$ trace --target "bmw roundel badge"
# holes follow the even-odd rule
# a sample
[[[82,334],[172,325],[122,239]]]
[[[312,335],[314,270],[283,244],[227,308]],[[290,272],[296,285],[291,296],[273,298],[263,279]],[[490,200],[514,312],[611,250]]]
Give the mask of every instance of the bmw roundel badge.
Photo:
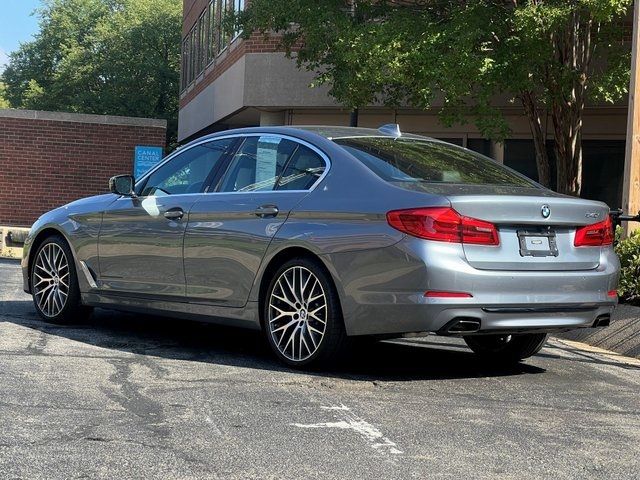
[[[550,207],[547,205],[543,205],[541,209],[541,214],[544,219],[549,218],[549,217],[551,213]]]

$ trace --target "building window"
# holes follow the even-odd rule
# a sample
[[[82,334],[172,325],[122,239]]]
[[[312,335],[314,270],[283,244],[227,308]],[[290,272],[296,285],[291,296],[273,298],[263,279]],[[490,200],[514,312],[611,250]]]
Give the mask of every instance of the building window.
[[[486,139],[476,138],[467,138],[467,148],[488,157],[492,156],[491,155],[491,144],[490,140]]]
[[[215,0],[214,1],[210,1],[207,9],[208,11],[208,31],[207,54],[207,64],[211,63],[215,58],[217,50],[216,25],[217,3]]]
[[[191,41],[191,45],[190,52],[191,50],[190,73],[190,84],[194,80],[197,74],[197,63],[198,55],[197,34],[195,26],[190,33]]]
[[[582,188],[581,197],[605,202],[612,208],[619,208],[622,204],[622,192],[624,171],[625,145],[625,140],[583,140],[583,155]]]
[[[228,43],[228,39],[223,27],[222,22],[230,7],[231,0],[220,0],[218,16],[217,20],[218,46],[218,53],[222,52],[226,47]]]
[[[233,7],[233,11],[235,12],[239,12],[244,10],[245,6],[245,0],[233,0],[234,4]],[[234,38],[236,38],[240,35],[241,31],[240,29],[234,31]]]
[[[188,37],[183,40],[182,44],[181,79],[181,90],[183,90],[187,87],[189,82],[188,79],[189,49],[188,51],[189,45]]]
[[[182,44],[181,79],[181,90],[183,91],[191,85],[197,77],[201,75],[207,67],[215,61],[216,56],[226,48],[229,43],[229,37],[223,30],[222,26],[224,15],[232,11],[240,11],[245,9],[245,0],[210,0],[193,27],[185,37]],[[235,38],[239,35],[240,30],[233,33]]]

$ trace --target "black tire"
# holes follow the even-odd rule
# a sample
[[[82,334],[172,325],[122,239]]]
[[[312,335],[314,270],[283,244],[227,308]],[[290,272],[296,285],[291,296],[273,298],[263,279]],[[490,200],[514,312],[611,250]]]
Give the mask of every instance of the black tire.
[[[339,298],[334,283],[325,268],[319,261],[304,257],[297,257],[286,262],[277,269],[271,278],[263,300],[262,320],[264,333],[271,348],[277,357],[284,363],[295,368],[318,368],[333,365],[342,357],[346,350],[347,340]],[[305,314],[304,320],[300,318],[302,310],[298,310],[297,316],[285,317],[281,320],[275,319],[279,310],[272,307],[271,300],[281,306],[278,299],[273,297],[274,291],[279,297],[283,293],[278,284],[286,272],[295,272],[298,268],[305,269],[313,274],[321,285],[321,290],[316,287],[315,293],[323,292],[326,303],[326,313],[323,318],[326,322],[323,335],[315,346],[315,351],[306,358],[295,359],[295,349],[292,356],[285,346],[283,353],[282,347],[289,337],[283,338],[288,332],[292,332],[294,348],[297,339],[300,344],[300,351],[304,353],[301,337],[309,334],[317,340],[317,334],[310,330],[308,326],[320,328],[320,324],[309,315]],[[291,327],[284,329],[281,338],[274,330],[282,328],[284,324],[295,322],[299,322]],[[307,308],[310,313],[319,304],[311,302],[300,306],[303,310]],[[305,345],[313,345],[311,337],[305,336]],[[294,336],[297,327],[300,336]],[[300,283],[304,281],[304,271]],[[295,311],[297,307],[289,307]],[[313,290],[309,295],[313,295]]]
[[[42,241],[38,247],[33,259],[30,269],[30,283],[33,301],[37,312],[46,322],[57,324],[70,324],[82,322],[91,315],[93,308],[82,305],[76,269],[73,255],[69,246],[64,238],[59,235],[54,235],[49,236]],[[68,287],[67,296],[60,310],[54,313],[45,311],[38,300],[37,286],[39,282],[42,282],[42,277],[37,276],[39,273],[44,274],[37,266],[38,260],[42,252],[46,249],[56,249],[56,245],[61,250],[69,268],[65,271]]]
[[[523,359],[533,356],[540,351],[546,342],[548,334],[542,333],[537,334],[487,335],[464,336],[464,339],[467,344],[474,352],[485,360],[497,363],[516,363]]]

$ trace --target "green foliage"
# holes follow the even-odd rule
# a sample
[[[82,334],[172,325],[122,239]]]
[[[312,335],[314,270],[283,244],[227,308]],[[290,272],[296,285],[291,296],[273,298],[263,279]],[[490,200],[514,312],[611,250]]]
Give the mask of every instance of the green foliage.
[[[621,229],[619,226],[616,232],[616,238],[619,239],[615,249],[620,259],[621,267],[621,274],[618,289],[618,293],[620,297],[626,300],[636,300],[640,299],[640,230],[636,230],[627,239],[620,239],[621,235]]]
[[[19,108],[161,118],[168,119],[170,140],[176,136],[177,123],[182,5],[181,0],[46,0],[42,9],[37,11],[40,18],[40,30],[33,41],[22,44],[18,50],[10,55],[10,61],[2,77],[7,86],[6,96],[12,106]]]
[[[316,73],[316,84],[329,84],[331,95],[347,107],[356,107],[381,102],[393,107],[404,104],[422,108],[437,108],[445,125],[463,122],[472,117],[485,137],[501,140],[509,133],[504,117],[492,104],[496,96],[506,96],[515,102],[524,94],[530,94],[538,108],[564,112],[574,108],[579,114],[583,107],[582,90],[598,99],[611,102],[621,99],[626,92],[629,72],[629,45],[624,43],[623,21],[633,0],[512,0],[455,0],[404,2],[369,0],[252,0],[246,12],[240,13],[236,19],[247,37],[255,32],[283,34],[283,44],[300,66]],[[575,124],[562,126],[562,131],[575,132]],[[568,124],[568,118],[580,125],[570,114],[557,120]]]
[[[4,83],[0,81],[0,109],[5,109],[10,108],[10,106],[9,102],[6,98],[6,87]]]

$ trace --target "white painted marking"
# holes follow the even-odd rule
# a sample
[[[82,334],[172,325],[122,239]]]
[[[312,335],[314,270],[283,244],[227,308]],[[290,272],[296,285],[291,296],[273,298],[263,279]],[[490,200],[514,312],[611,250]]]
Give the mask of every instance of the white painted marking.
[[[372,448],[382,452],[386,452],[396,455],[404,453],[397,448],[397,444],[384,435],[380,430],[371,424],[360,418],[350,410],[350,408],[344,405],[339,406],[321,406],[321,409],[341,412],[337,415],[343,418],[338,421],[332,422],[324,422],[312,424],[307,424],[293,423],[290,425],[300,428],[312,429],[317,428],[328,428],[352,430],[357,433],[369,443]]]
[[[214,423],[212,419],[209,415],[205,414],[204,418],[206,423],[208,423],[210,427],[216,435],[221,436],[222,436],[222,432],[221,431]]]
[[[333,410],[350,411],[350,410],[347,406],[343,405],[339,405],[341,406],[321,406],[321,409],[328,410]]]

